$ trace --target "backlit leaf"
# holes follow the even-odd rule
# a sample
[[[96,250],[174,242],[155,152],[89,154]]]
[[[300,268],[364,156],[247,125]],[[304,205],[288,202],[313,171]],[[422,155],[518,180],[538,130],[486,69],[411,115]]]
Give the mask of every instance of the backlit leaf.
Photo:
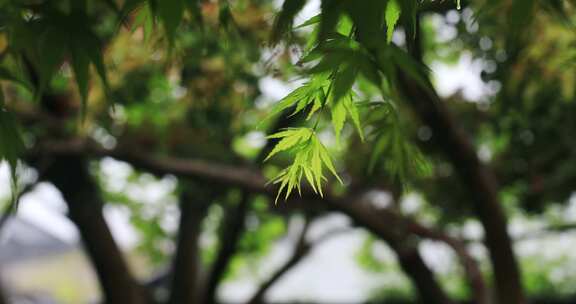
[[[339,100],[331,105],[332,124],[334,129],[335,134],[337,143],[339,146],[340,142],[340,136],[346,120],[346,114],[347,116],[346,108],[341,100]]]
[[[396,25],[400,17],[401,11],[401,9],[397,2],[399,0],[389,0],[387,5],[386,8],[385,15],[387,35],[387,43],[391,42],[393,33]]]
[[[359,115],[357,107],[354,101],[353,102],[352,94],[349,94],[349,96],[345,97],[343,101],[343,102],[348,114],[357,130],[358,133],[362,141],[364,140],[364,137],[360,120],[360,115]]]

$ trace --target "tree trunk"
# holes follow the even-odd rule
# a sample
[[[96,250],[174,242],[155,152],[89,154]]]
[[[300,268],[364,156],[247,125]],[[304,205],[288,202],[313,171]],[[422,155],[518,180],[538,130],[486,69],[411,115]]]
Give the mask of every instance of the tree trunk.
[[[63,156],[55,158],[46,176],[61,192],[68,206],[69,216],[79,230],[85,248],[96,271],[105,301],[110,304],[142,304],[147,302],[144,291],[132,277],[120,250],[115,242],[102,213],[103,204],[99,191],[88,170],[88,163],[79,156]]]
[[[178,233],[177,248],[173,263],[170,297],[168,303],[173,304],[182,304],[199,303],[199,286],[198,282],[200,271],[200,267],[198,241],[201,230],[202,221],[206,214],[208,205],[207,202],[199,202],[186,188],[180,198],[180,221]]]
[[[419,299],[420,299],[419,303],[431,303],[440,304],[453,303],[446,294],[440,285],[436,280],[432,272],[425,263],[418,249],[418,247],[413,244],[409,244],[410,242],[408,238],[405,237],[398,240],[386,239],[386,243],[392,248],[396,255],[399,263],[404,272],[405,272],[418,292]]]
[[[0,304],[8,304],[8,299],[6,293],[4,291],[3,285],[0,284]],[[0,279],[0,283],[2,283],[1,281]]]
[[[399,81],[401,90],[406,100],[411,103],[414,110],[421,120],[430,127],[433,133],[433,138],[448,157],[470,192],[475,211],[484,228],[486,245],[489,250],[495,281],[496,292],[498,303],[505,304],[525,303],[524,299],[519,270],[507,229],[506,217],[500,204],[494,175],[489,168],[480,162],[475,150],[462,130],[457,126],[437,95],[411,80],[405,74],[399,74]]]

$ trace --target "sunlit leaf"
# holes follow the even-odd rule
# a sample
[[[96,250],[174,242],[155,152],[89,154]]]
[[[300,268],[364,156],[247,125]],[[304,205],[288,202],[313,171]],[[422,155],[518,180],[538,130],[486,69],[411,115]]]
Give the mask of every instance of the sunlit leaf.
[[[331,119],[334,130],[337,143],[339,146],[341,132],[344,126],[346,119],[347,113],[346,108],[342,99],[332,103],[331,106]]]
[[[292,149],[295,154],[293,163],[288,167],[282,170],[273,180],[273,184],[280,184],[276,201],[284,190],[284,196],[286,200],[296,187],[301,195],[301,187],[303,176],[310,185],[313,191],[323,196],[322,183],[325,178],[323,174],[323,167],[327,168],[341,183],[342,181],[338,175],[327,150],[322,144],[312,129],[304,128],[296,128],[285,130],[273,135],[272,138],[283,138],[273,150],[281,150]],[[280,144],[282,148],[278,148]]]
[[[351,119],[362,141],[364,140],[364,136],[360,119],[360,115],[359,115],[357,107],[354,101],[353,102],[352,94],[348,94],[350,95],[348,96],[343,99],[343,103],[347,111],[347,112]]]
[[[268,155],[265,160],[265,161],[272,157],[278,153],[292,148],[304,141],[308,140],[312,133],[310,129],[306,128],[296,128],[280,132],[270,136],[269,138],[282,138],[276,145],[272,151]]]

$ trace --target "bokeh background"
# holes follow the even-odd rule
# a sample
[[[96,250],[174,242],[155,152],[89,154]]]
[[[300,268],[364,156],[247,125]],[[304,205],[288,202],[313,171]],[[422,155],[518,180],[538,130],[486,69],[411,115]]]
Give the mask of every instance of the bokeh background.
[[[481,5],[465,3],[459,11],[454,4],[433,6],[419,15],[423,38],[423,62],[429,67],[433,86],[465,130],[482,162],[494,168],[500,185],[498,194],[508,218],[508,228],[522,272],[523,284],[531,301],[545,303],[573,303],[576,292],[576,225],[575,100],[575,7],[567,1],[549,1],[563,8],[562,14],[543,4],[533,11],[533,19],[522,35],[507,30],[507,15],[499,10],[479,15]],[[105,59],[114,96],[119,97],[113,111],[107,107],[103,90],[95,80],[89,95],[85,122],[78,123],[79,105],[69,66],[65,63],[51,81],[49,94],[61,102],[51,109],[26,100],[32,97],[24,89],[3,83],[8,102],[23,118],[23,131],[28,147],[45,139],[61,139],[77,133],[109,150],[122,145],[151,153],[206,160],[231,165],[260,167],[268,178],[287,162],[286,158],[264,163],[256,162],[259,151],[265,147],[270,123],[266,118],[272,106],[305,81],[297,69],[310,29],[298,28],[289,42],[273,45],[266,43],[280,2],[239,0],[230,2],[232,16],[226,21],[222,1],[203,1],[202,8],[205,24],[203,33],[191,22],[184,24],[176,34],[176,48],[167,52],[163,33],[147,29],[146,9],[136,9],[128,18],[130,25],[117,29],[112,15],[101,14],[95,28],[106,39]],[[415,289],[397,261],[394,250],[341,212],[306,206],[307,202],[278,201],[261,194],[248,195],[249,208],[239,215],[237,207],[246,196],[241,189],[210,181],[198,181],[143,170],[121,159],[107,156],[90,159],[86,166],[104,202],[102,214],[135,279],[154,287],[156,297],[167,298],[166,280],[177,248],[179,221],[185,189],[192,189],[193,202],[205,206],[198,223],[197,247],[200,267],[209,270],[226,240],[226,227],[234,227],[234,219],[242,222],[238,244],[217,288],[217,300],[227,303],[245,303],[298,252],[303,232],[313,246],[271,285],[265,296],[267,302],[361,303],[366,302],[413,303],[417,297]],[[7,218],[0,231],[0,279],[11,303],[97,303],[102,297],[98,277],[83,247],[77,227],[69,218],[69,207],[47,169],[57,170],[59,180],[75,180],[75,175],[66,176],[67,163],[53,165],[53,157],[25,156],[17,171],[23,193],[16,213]],[[431,130],[403,109],[398,106],[408,140],[421,149],[430,169],[426,174],[411,173],[400,186],[389,173],[391,155],[383,154],[385,161],[374,170],[367,170],[374,141],[360,142],[350,125],[344,130],[345,146],[338,146],[328,123],[322,122],[321,138],[331,151],[345,182],[335,191],[363,191],[362,202],[375,210],[389,210],[443,232],[461,243],[490,283],[491,269],[483,239],[483,229],[471,210],[468,195],[451,163],[443,159],[430,142]],[[455,299],[468,300],[472,292],[466,282],[459,255],[444,241],[417,237],[416,247],[447,293]],[[11,174],[6,163],[0,166],[0,202],[7,208],[11,200]],[[301,24],[320,12],[320,1],[309,1],[294,23]],[[394,33],[393,42],[402,48],[410,38],[401,26]],[[361,82],[356,88],[369,98],[378,94]],[[6,47],[7,34],[0,32],[0,49]],[[77,101],[66,103],[65,95],[71,95]],[[55,121],[63,130],[52,130]],[[517,35],[521,42],[509,43]]]

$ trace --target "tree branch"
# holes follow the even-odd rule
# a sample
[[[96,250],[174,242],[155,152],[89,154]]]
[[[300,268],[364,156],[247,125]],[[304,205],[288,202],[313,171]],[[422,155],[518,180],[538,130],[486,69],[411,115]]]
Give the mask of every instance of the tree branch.
[[[119,147],[108,150],[92,140],[83,138],[75,138],[67,140],[43,141],[27,152],[27,159],[37,159],[42,157],[59,156],[83,156],[95,158],[111,157],[129,163],[138,169],[158,175],[165,175],[170,174],[186,178],[197,179],[209,182],[214,182],[219,184],[240,187],[249,191],[261,193],[269,191],[265,186],[266,180],[259,172],[250,168],[228,165],[190,158],[186,159],[162,156],[155,156],[127,147]]]
[[[236,208],[230,210],[226,217],[230,222],[224,227],[224,231],[218,255],[213,265],[208,277],[204,299],[205,303],[216,303],[216,294],[217,288],[223,276],[230,261],[236,252],[238,242],[244,228],[245,217],[249,207],[250,197],[250,193],[244,191],[240,200]]]
[[[306,241],[306,236],[310,225],[310,221],[311,220],[307,219],[298,238],[292,255],[277,271],[273,273],[269,279],[264,282],[253,296],[247,303],[250,304],[258,304],[263,303],[264,297],[270,288],[285,274],[302,260],[309,253],[312,246],[309,242]]]
[[[567,232],[571,230],[576,230],[576,223],[563,223],[561,224],[555,224],[544,227],[539,230],[524,233],[518,236],[513,240],[518,241],[523,241],[543,237],[550,234],[554,233],[558,233]]]
[[[525,303],[524,293],[522,288],[520,270],[512,246],[512,242],[507,230],[507,219],[498,197],[498,189],[495,176],[491,168],[480,161],[474,147],[461,127],[453,118],[440,98],[432,88],[431,83],[426,89],[422,84],[415,80],[402,69],[398,69],[397,74],[398,85],[401,96],[408,102],[416,114],[432,131],[433,135],[432,139],[448,158],[471,194],[471,200],[477,216],[482,224],[485,232],[485,243],[488,249],[494,275],[497,301],[502,304],[518,304]],[[415,61],[421,62],[422,54],[420,48],[420,34],[416,33],[416,42],[409,50]],[[421,31],[418,26],[417,32]]]
[[[42,143],[30,152],[32,158],[35,154],[48,155],[89,155],[95,157],[113,157],[130,163],[138,168],[157,174],[172,174],[182,177],[194,178],[214,182],[233,187],[239,187],[246,190],[274,196],[277,190],[274,186],[267,187],[265,179],[258,171],[249,168],[217,164],[197,159],[181,159],[169,157],[154,157],[135,151],[128,152],[117,149],[105,149],[91,141],[81,140],[71,140],[73,141]],[[422,259],[417,249],[410,245],[409,239],[404,231],[398,230],[395,226],[359,201],[359,196],[336,197],[327,189],[324,198],[320,199],[309,187],[302,187],[302,197],[311,201],[316,201],[331,209],[344,213],[359,225],[365,228],[387,242],[396,253],[402,267],[412,279],[417,288],[422,299],[426,299],[428,303],[450,303],[450,301]]]
[[[171,271],[172,278],[168,303],[173,304],[180,304],[195,303],[199,302],[199,281],[200,267],[198,241],[201,231],[201,226],[203,218],[205,217],[209,202],[203,201],[198,201],[205,199],[197,194],[195,196],[186,186],[180,197],[180,222],[178,231],[176,253],[173,261],[172,272]]]
[[[468,253],[465,242],[452,237],[440,231],[422,225],[414,221],[408,220],[406,226],[408,231],[423,238],[440,241],[450,246],[459,258],[464,268],[471,294],[473,295],[474,303],[481,304],[485,304],[490,303],[489,298],[490,294],[486,285],[481,271],[476,260]]]
[[[520,273],[512,247],[512,243],[508,233],[506,217],[499,201],[494,175],[489,168],[480,162],[473,147],[463,132],[455,123],[436,94],[424,89],[405,75],[400,75],[402,90],[406,98],[412,105],[414,110],[427,125],[432,129],[435,140],[454,165],[462,180],[470,191],[472,200],[476,213],[484,228],[486,237],[485,242],[489,251],[496,283],[497,295],[500,303],[525,303],[520,278]]]
[[[56,157],[44,177],[50,181],[60,190],[69,209],[69,216],[78,228],[83,240],[83,244],[96,271],[106,303],[113,304],[140,304],[147,303],[147,298],[143,290],[131,275],[120,250],[115,242],[102,213],[103,204],[97,186],[88,172],[87,163],[81,156],[74,156]]]
[[[225,274],[226,269],[237,250],[237,245],[245,229],[245,222],[246,216],[250,208],[250,204],[252,199],[252,195],[249,190],[243,189],[239,203],[227,211],[224,223],[227,223],[224,229],[220,248],[212,269],[209,274],[204,299],[206,303],[215,303],[217,295],[217,287],[221,281]],[[272,129],[272,134],[289,126],[301,118],[302,115],[291,116],[283,115],[276,122]],[[260,150],[254,161],[255,165],[259,166],[278,141],[278,139],[267,140],[265,147]]]
[[[294,267],[310,254],[312,250],[331,238],[345,232],[349,232],[351,228],[337,229],[328,232],[313,241],[306,241],[306,235],[309,229],[309,222],[306,222],[296,243],[295,248],[291,257],[259,287],[257,291],[247,303],[250,304],[256,304],[263,303],[264,297],[273,285],[278,282],[280,278],[290,271]]]

